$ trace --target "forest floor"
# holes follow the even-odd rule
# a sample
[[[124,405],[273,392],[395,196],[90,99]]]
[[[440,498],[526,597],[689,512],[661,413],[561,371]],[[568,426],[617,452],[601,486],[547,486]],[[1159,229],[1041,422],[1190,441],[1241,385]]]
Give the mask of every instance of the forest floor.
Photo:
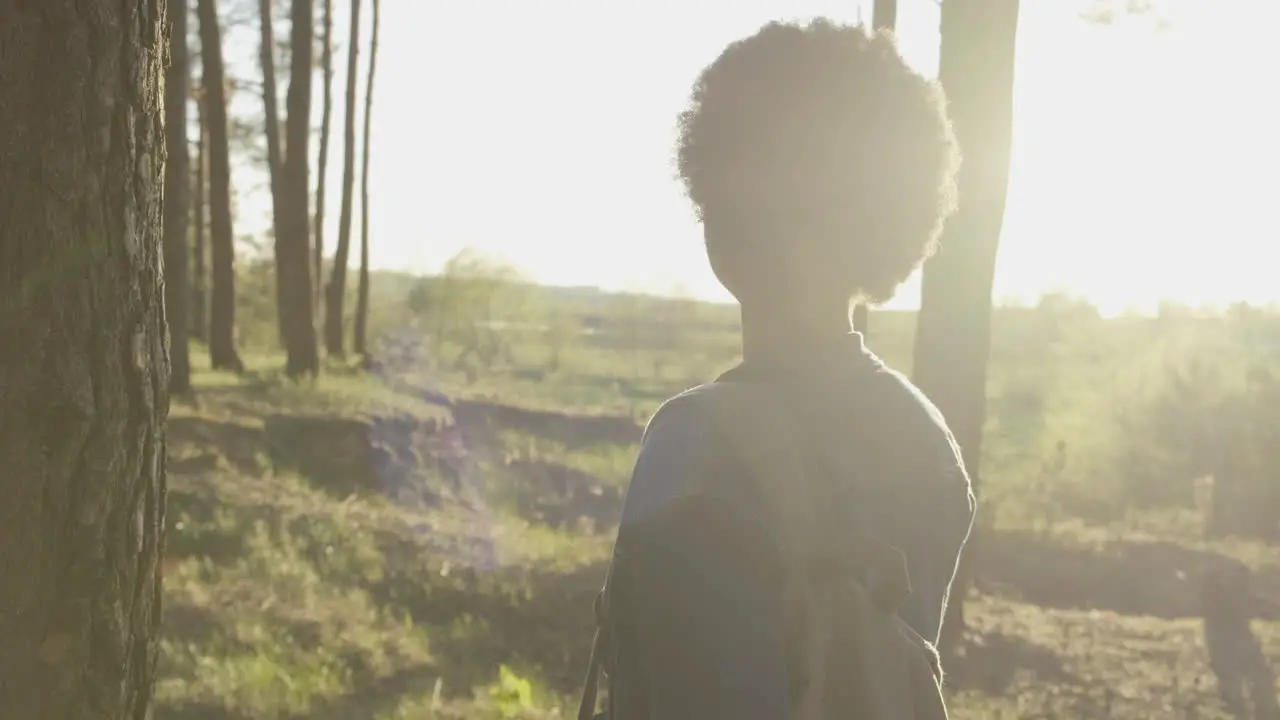
[[[640,426],[633,417],[544,412],[488,401],[447,400],[404,379],[381,380],[359,373],[330,372],[314,384],[292,385],[263,370],[240,378],[200,370],[196,377],[198,404],[174,403],[169,428],[169,498],[162,670],[157,692],[156,720],[313,718],[318,720],[571,717],[589,650],[592,599],[601,582]],[[1201,633],[1195,578],[1213,564],[1245,565],[1269,595],[1280,589],[1280,552],[1249,543],[1219,544],[1059,520],[1050,527],[981,529],[974,547],[982,569],[977,589],[965,602],[970,628],[961,657],[949,669],[950,707],[955,718],[1225,718]],[[1270,657],[1280,657],[1280,618],[1260,609],[1252,627]]]

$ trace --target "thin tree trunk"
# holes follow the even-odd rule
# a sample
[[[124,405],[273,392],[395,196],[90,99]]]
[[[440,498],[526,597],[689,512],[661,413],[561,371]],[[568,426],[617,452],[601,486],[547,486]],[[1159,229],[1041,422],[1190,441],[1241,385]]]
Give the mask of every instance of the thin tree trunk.
[[[280,208],[283,212],[279,224],[280,235],[277,240],[277,265],[285,271],[280,277],[284,282],[285,293],[281,307],[285,325],[286,373],[290,378],[318,374],[319,366],[316,332],[314,322],[310,246],[310,220],[309,143],[311,132],[311,94],[314,42],[313,0],[293,0],[291,19],[291,76],[287,99],[287,140],[281,187]]]
[[[166,163],[164,181],[164,257],[166,317],[169,329],[171,373],[169,391],[176,396],[191,393],[190,377],[188,315],[188,251],[190,166],[187,132],[187,110],[190,68],[187,55],[187,0],[168,0],[168,15],[172,24],[170,30],[170,62],[165,82]]]
[[[231,201],[227,106],[220,30],[216,0],[196,0],[200,24],[204,106],[209,134],[209,199],[211,242],[211,274],[212,286],[209,343],[212,368],[242,372],[244,368],[235,344],[235,291],[234,240]]]
[[[335,252],[326,293],[325,333],[326,351],[336,357],[342,357],[344,353],[343,330],[343,309],[345,297],[345,285],[351,233],[354,176],[355,126],[359,32],[360,0],[351,0],[350,34],[347,75],[343,180],[338,243]]]
[[[207,264],[206,223],[207,161],[206,123],[204,113],[203,82],[197,74],[197,67],[201,65],[199,52],[190,51],[193,42],[199,45],[199,26],[195,0],[188,0],[187,5],[189,84],[190,97],[196,108],[195,166],[190,182],[191,186],[188,193],[191,202],[193,231],[189,282],[190,296],[189,330],[191,338],[208,343]]]
[[[322,301],[322,292],[325,210],[327,165],[331,131],[333,70],[332,61],[332,0],[324,0],[323,42],[322,49],[323,87],[323,106],[315,198],[316,204],[314,225],[313,270],[314,284],[313,301],[314,312],[318,317]]]
[[[992,285],[1007,196],[1011,144],[1015,46],[1019,9],[1019,0],[983,0],[979,2],[947,2],[942,5],[940,79],[948,95],[949,109],[964,160],[958,176],[959,210],[948,221],[941,240],[941,251],[924,264],[920,312],[918,316],[913,361],[913,380],[940,409],[954,433],[977,492],[980,488],[982,440],[986,406],[986,377],[990,343]],[[963,603],[972,575],[974,553],[970,549],[960,563],[944,625],[943,646],[953,648],[964,627]]]
[[[874,0],[873,7],[873,17],[872,22],[874,30],[881,30],[894,31],[896,27],[898,0]]]
[[[197,144],[197,161],[194,175],[193,206],[194,239],[192,273],[191,336],[198,340],[208,343],[207,275],[206,264],[206,221],[205,214],[207,186],[207,132],[202,91],[197,100],[199,134]]]
[[[366,355],[369,294],[369,184],[371,116],[378,44],[380,0],[372,0],[372,27],[364,115],[361,180],[361,247],[357,302],[354,326],[354,351],[361,356]]]
[[[897,0],[874,0],[873,9],[872,26],[876,31],[884,30],[892,32],[896,29],[897,6]],[[869,305],[865,302],[858,302],[855,306],[853,312],[853,326],[854,330],[865,335],[869,333]]]
[[[162,250],[162,215],[165,156],[163,87],[168,25],[164,0],[118,0],[109,4],[43,0],[37,3],[0,2],[0,254],[0,450],[0,710],[0,716],[17,719],[134,720],[149,717],[158,654],[165,497],[165,422],[169,404]]]
[[[276,257],[275,266],[277,310],[277,326],[280,339],[284,340],[287,334],[285,305],[287,293],[287,282],[285,269],[280,260],[283,240],[281,232],[281,171],[280,126],[278,114],[278,100],[276,84],[275,45],[271,0],[259,0],[260,30],[260,66],[263,78],[262,88],[269,182],[272,199],[272,226]]]

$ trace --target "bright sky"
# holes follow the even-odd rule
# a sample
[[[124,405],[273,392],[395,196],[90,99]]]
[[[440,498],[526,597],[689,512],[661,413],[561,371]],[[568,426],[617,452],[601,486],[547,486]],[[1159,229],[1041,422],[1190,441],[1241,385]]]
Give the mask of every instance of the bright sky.
[[[674,122],[695,76],[731,40],[749,34],[770,19],[823,15],[848,20],[870,17],[871,0],[728,0],[658,3],[587,0],[385,0],[374,113],[371,192],[372,259],[375,267],[433,271],[464,246],[502,255],[542,282],[667,292],[681,288],[705,299],[728,299],[706,267],[700,232],[672,170]],[[1273,217],[1280,195],[1280,43],[1273,42],[1280,6],[1275,0],[1161,0],[1165,30],[1147,16],[1097,28],[1078,19],[1079,6],[1062,0],[1024,0],[1020,30],[1012,186],[996,281],[996,298],[1031,298],[1056,289],[1082,295],[1109,312],[1171,298],[1194,304],[1280,301],[1280,231]],[[936,73],[938,8],[932,0],[900,0],[899,36],[905,55],[928,75]],[[345,49],[335,60],[335,129],[331,160],[329,248],[336,237]],[[892,305],[914,306],[919,289],[913,280]],[[336,33],[346,41],[345,17]],[[361,53],[361,83],[368,57]]]

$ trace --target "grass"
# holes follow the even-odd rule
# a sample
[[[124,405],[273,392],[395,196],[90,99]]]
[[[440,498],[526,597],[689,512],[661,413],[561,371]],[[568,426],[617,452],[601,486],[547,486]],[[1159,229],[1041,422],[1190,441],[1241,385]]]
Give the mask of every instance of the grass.
[[[581,535],[521,519],[511,499],[517,482],[498,487],[493,468],[475,468],[452,487],[445,477],[422,478],[435,502],[407,502],[373,490],[334,495],[331,479],[283,471],[268,419],[283,415],[327,419],[339,428],[384,412],[428,423],[442,419],[440,406],[419,407],[396,398],[373,378],[323,378],[316,385],[291,385],[263,371],[238,380],[202,371],[196,375],[199,405],[174,407],[170,434],[171,474],[162,679],[157,690],[157,717],[303,718],[542,717],[562,701],[584,661],[590,614],[562,610],[589,606],[610,548],[604,534]],[[622,450],[613,447],[601,456],[584,449],[567,455],[585,459],[617,456]],[[350,464],[348,458],[332,457],[312,465]]]
[[[317,382],[291,383],[279,376],[280,358],[252,354],[244,377],[196,368],[197,402],[173,406],[169,435],[170,477],[162,663],[156,719],[562,718],[572,715],[590,638],[591,601],[603,578],[617,513],[634,458],[641,421],[661,399],[715,373],[728,362],[709,350],[681,367],[675,354],[661,363],[599,342],[565,350],[555,373],[539,370],[536,348],[517,347],[525,362],[487,369],[473,382],[445,361],[368,372],[333,362]],[[1121,379],[1162,358],[1163,346],[1103,320],[1060,321],[1051,340],[1042,338],[1045,319],[1014,313],[996,325],[984,474],[984,521],[973,550],[982,569],[975,593],[966,601],[971,630],[949,679],[950,707],[956,718],[1223,718],[1197,617],[1195,577],[1205,566],[1238,561],[1252,570],[1263,592],[1280,596],[1280,550],[1260,540],[1201,538],[1198,515],[1185,505],[1137,502],[1129,446],[1164,442],[1118,421],[1155,390]],[[902,358],[911,327],[875,316],[886,356]],[[1280,617],[1260,616],[1252,625],[1268,654],[1280,657]],[[1219,352],[1223,331],[1186,330],[1177,352],[1204,346]],[[466,453],[453,452],[440,428],[459,427]],[[455,402],[452,410],[424,390],[442,392]],[[1098,361],[1087,349],[1102,347],[1109,354]],[[704,340],[707,347],[724,348],[720,337]]]

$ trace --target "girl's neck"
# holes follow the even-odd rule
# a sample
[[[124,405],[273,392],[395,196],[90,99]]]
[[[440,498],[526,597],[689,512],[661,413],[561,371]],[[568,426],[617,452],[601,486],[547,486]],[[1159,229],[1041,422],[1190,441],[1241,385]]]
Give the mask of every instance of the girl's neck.
[[[802,311],[784,306],[742,307],[743,357],[747,363],[775,365],[780,363],[789,366],[819,364],[829,358],[847,358],[851,330],[848,302],[833,305],[823,312]]]

